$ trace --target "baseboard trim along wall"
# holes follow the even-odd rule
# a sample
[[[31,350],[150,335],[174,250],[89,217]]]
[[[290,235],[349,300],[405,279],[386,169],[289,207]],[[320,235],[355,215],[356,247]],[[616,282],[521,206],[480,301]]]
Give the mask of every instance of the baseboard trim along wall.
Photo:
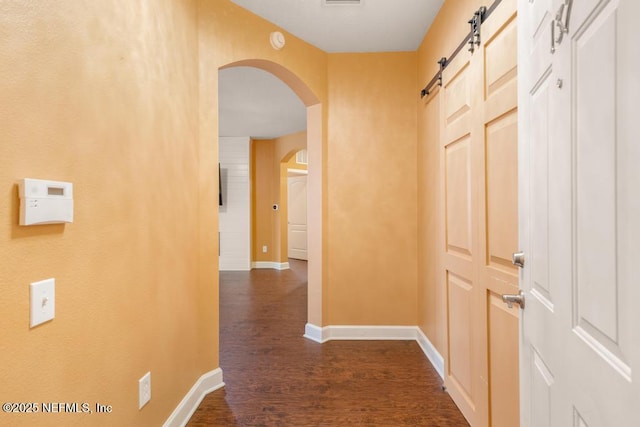
[[[283,263],[271,262],[252,262],[251,264],[251,268],[254,269],[269,269],[282,270],[286,270],[290,268],[290,266],[288,262]]]
[[[304,337],[315,342],[320,343],[327,341],[323,335],[325,329],[312,324],[308,323],[305,326],[305,332]]]
[[[434,367],[441,378],[444,379],[444,360],[442,356],[431,342],[422,331],[419,327],[416,327],[417,331],[417,337],[416,339],[419,345],[428,359]]]
[[[434,367],[441,378],[444,378],[444,359],[419,327],[415,326],[333,326],[319,327],[308,322],[305,326],[305,332],[304,337],[311,340],[319,343],[323,343],[332,340],[415,340],[418,344],[427,358]]]
[[[166,421],[163,426],[166,427],[184,427],[198,407],[201,402],[207,394],[224,386],[222,369],[218,368],[203,375],[199,378]]]

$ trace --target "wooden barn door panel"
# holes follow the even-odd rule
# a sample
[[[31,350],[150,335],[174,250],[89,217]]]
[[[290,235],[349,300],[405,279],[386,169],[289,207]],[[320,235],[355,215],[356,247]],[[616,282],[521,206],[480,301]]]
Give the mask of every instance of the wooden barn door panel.
[[[509,308],[502,302],[501,294],[518,292],[518,272],[511,263],[511,254],[518,249],[517,93],[516,6],[514,0],[504,0],[482,26],[482,43],[473,53],[461,52],[448,66],[443,74],[441,125],[441,160],[443,248],[441,275],[446,287],[448,352],[445,368],[445,384],[452,397],[472,426],[517,426],[519,422],[518,341],[518,307]]]

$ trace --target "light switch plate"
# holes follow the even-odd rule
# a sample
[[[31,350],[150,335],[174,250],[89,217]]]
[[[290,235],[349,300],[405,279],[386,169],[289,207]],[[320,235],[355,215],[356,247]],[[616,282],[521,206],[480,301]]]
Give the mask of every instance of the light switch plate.
[[[51,278],[30,284],[30,327],[32,328],[38,325],[53,319],[55,315],[55,279]]]

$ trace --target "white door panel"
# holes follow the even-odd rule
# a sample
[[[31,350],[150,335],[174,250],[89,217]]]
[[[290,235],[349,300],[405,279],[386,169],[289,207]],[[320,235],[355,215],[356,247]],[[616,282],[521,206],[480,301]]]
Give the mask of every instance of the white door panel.
[[[300,176],[298,177],[288,177],[288,257],[296,259],[308,260],[307,247],[307,176]]]
[[[640,65],[638,44],[631,40],[640,11],[640,2],[628,0],[529,1],[519,0],[519,115],[520,242],[526,261],[520,277],[526,300],[526,308],[521,317],[521,426],[635,426],[640,422],[640,388],[634,374],[640,367],[640,312],[630,305],[640,297],[638,273],[633,264],[639,257],[640,211],[639,207],[640,155],[634,129],[638,116],[637,100],[640,96],[637,80]],[[568,24],[568,33],[562,35],[555,21]],[[552,49],[552,25],[555,31],[556,49]],[[562,16],[555,14],[565,4]]]

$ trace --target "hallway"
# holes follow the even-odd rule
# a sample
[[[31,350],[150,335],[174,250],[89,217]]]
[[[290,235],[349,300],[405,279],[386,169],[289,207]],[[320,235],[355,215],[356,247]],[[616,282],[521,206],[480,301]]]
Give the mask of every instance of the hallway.
[[[306,315],[306,292],[307,262],[290,259],[291,271],[255,270],[248,272],[220,272],[220,365],[224,372],[225,387],[206,396],[189,422],[189,426],[340,426],[357,425],[380,426],[464,426],[468,425],[448,395],[441,391],[441,380],[416,343],[411,341],[331,341],[321,345],[303,338]]]

